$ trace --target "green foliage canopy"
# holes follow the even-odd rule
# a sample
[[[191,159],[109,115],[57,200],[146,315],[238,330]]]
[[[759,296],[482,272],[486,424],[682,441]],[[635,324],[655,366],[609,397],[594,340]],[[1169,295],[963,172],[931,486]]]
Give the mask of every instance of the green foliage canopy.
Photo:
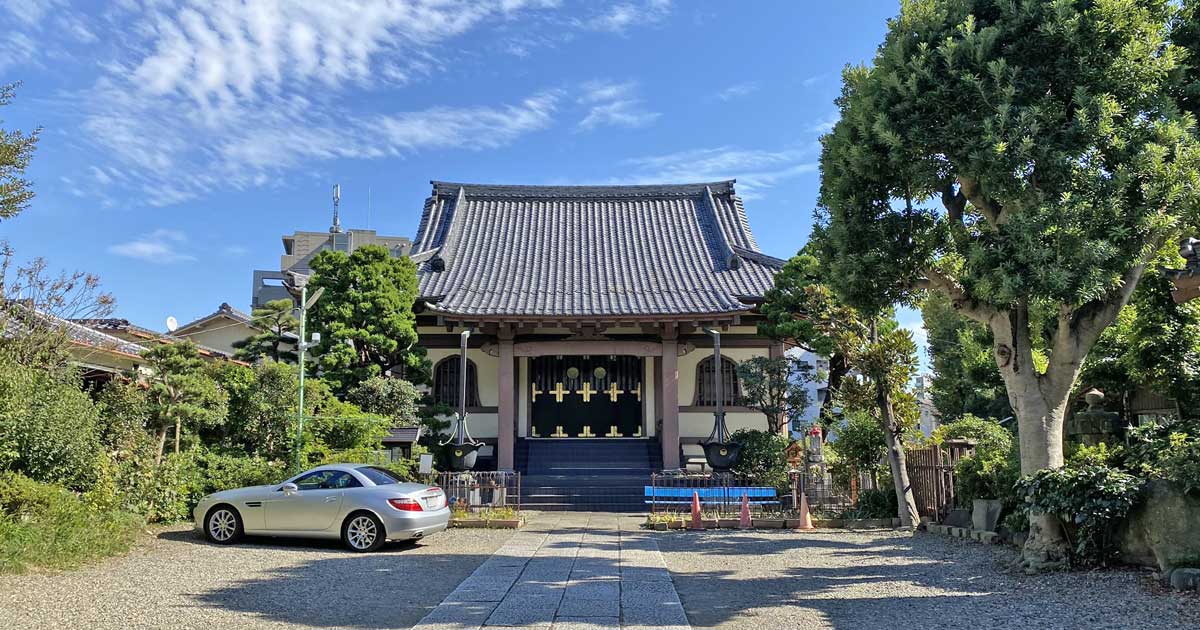
[[[284,344],[296,344],[296,333],[299,322],[293,313],[295,306],[292,300],[286,298],[267,302],[264,306],[252,310],[252,325],[262,331],[246,339],[234,342],[232,346],[236,349],[235,357],[244,361],[253,362],[265,357],[277,361],[286,361],[293,362],[297,360],[297,352],[283,348]]]
[[[36,148],[40,132],[40,128],[28,133],[0,128],[0,219],[12,218],[27,208],[34,195],[30,182],[22,177]],[[0,85],[0,107],[8,105],[14,97],[18,84]]]
[[[317,350],[324,378],[340,393],[368,379],[388,372],[413,382],[428,382],[429,366],[422,349],[418,347],[415,319],[412,309],[418,289],[415,263],[406,257],[394,258],[385,247],[372,245],[359,248],[350,254],[334,250],[322,250],[310,263],[315,275],[310,284],[310,292],[322,287],[327,291],[310,313],[313,328],[323,336]]]

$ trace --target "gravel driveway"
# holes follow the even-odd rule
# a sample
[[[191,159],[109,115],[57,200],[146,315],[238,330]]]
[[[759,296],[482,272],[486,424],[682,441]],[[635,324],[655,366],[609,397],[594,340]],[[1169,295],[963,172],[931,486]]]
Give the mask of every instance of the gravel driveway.
[[[1074,628],[1200,628],[1200,596],[1158,592],[1144,570],[1112,571],[1027,576],[1008,567],[1016,555],[1010,548],[984,545],[928,534],[911,536],[889,531],[856,532],[830,531],[809,533],[767,530],[755,532],[664,532],[656,537],[693,628],[837,629],[970,628],[974,630]]]
[[[190,529],[176,528],[160,532],[124,558],[108,560],[81,570],[56,574],[0,576],[0,628],[166,629],[409,628],[433,608],[513,533],[505,530],[456,529],[436,534],[414,546],[390,544],[379,554],[352,554],[333,542],[258,540],[228,547],[209,544],[194,536]]]

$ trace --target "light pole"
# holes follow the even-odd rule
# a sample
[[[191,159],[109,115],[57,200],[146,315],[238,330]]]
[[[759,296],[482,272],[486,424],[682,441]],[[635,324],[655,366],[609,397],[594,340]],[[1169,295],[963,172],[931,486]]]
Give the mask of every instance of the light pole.
[[[298,419],[295,448],[295,466],[298,472],[301,467],[301,452],[303,441],[305,369],[306,351],[311,344],[306,341],[306,317],[308,309],[317,302],[323,294],[325,289],[321,287],[310,297],[308,296],[307,285],[310,276],[296,273],[290,273],[290,282],[285,282],[285,287],[294,297],[298,298],[300,315],[299,319],[298,360],[299,373],[298,400]],[[313,343],[317,343],[320,339],[319,334],[313,333]]]

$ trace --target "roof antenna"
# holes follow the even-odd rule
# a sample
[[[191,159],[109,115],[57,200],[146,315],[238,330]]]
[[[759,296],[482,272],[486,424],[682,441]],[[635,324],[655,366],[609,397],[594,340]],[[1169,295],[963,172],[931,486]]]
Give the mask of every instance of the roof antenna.
[[[340,184],[335,184],[333,191],[333,206],[334,210],[333,219],[333,223],[329,231],[332,233],[341,233],[343,230],[340,224],[339,210],[340,196]]]

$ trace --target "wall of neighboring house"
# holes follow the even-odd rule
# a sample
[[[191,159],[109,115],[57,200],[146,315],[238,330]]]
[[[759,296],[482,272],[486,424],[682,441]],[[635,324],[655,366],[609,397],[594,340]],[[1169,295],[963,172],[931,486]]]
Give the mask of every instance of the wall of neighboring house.
[[[181,329],[175,333],[176,336],[193,341],[197,344],[230,354],[235,352],[233,343],[255,335],[258,331],[246,324],[222,317],[214,319],[189,329]]]

